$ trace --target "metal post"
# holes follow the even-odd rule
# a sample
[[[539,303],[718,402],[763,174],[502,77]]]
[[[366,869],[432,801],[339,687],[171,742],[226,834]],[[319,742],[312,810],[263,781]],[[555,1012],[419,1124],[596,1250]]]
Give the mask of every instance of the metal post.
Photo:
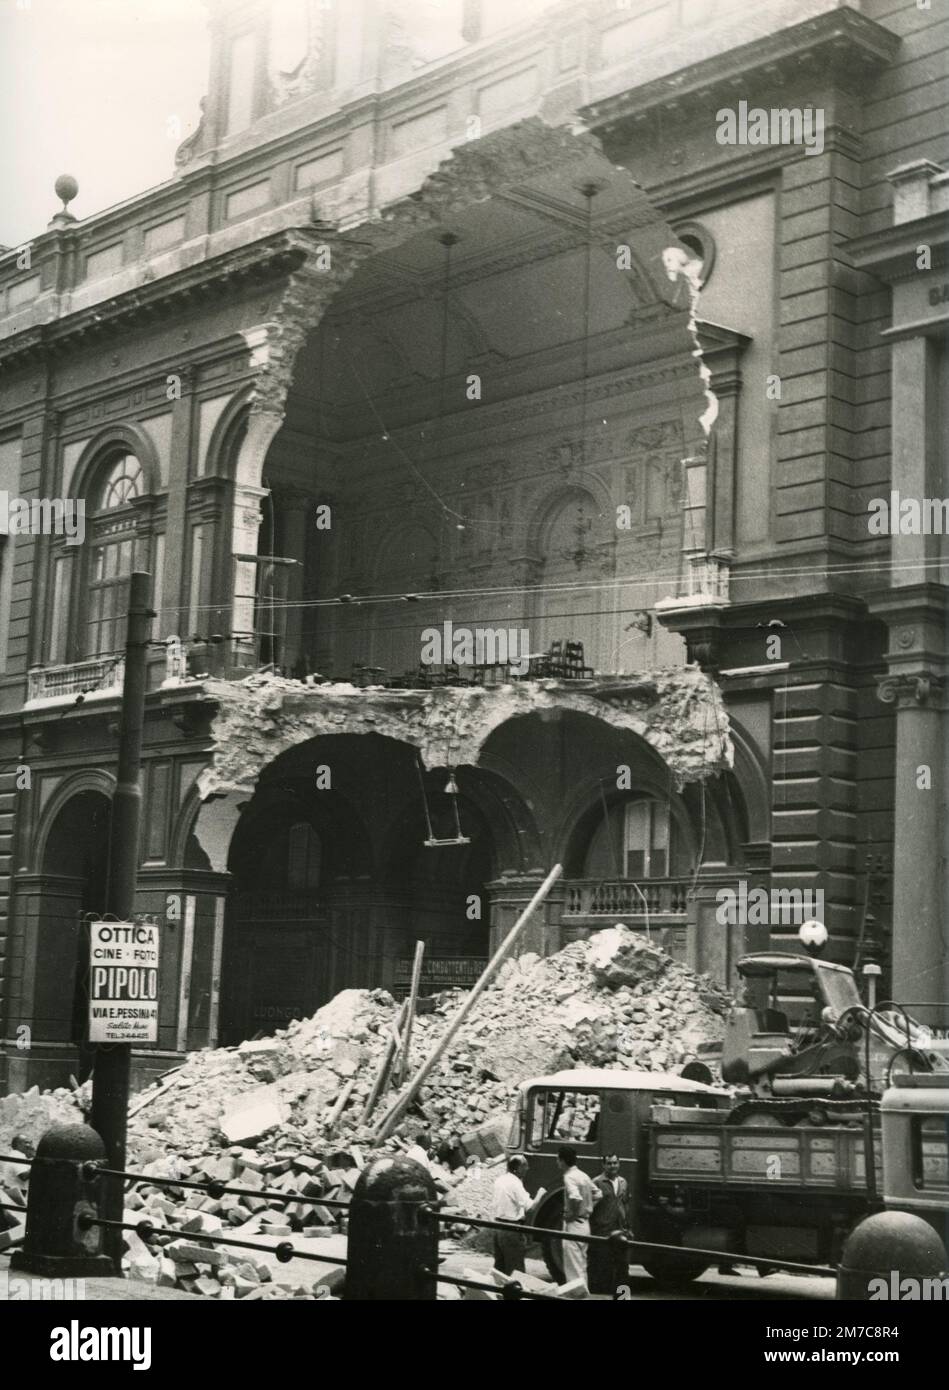
[[[438,1194],[430,1174],[418,1164],[404,1156],[376,1160],[362,1171],[353,1191],[349,1209],[347,1266],[343,1298],[348,1301],[435,1301],[439,1258],[439,1225],[435,1208]]]
[[[12,1255],[11,1270],[47,1277],[76,1278],[96,1275],[107,1278],[112,1272],[112,1263],[102,1251],[104,1234],[98,1225],[82,1231],[78,1223],[78,1216],[100,1216],[98,1179],[94,1176],[94,1169],[106,1163],[104,1146],[99,1136],[85,1124],[51,1127],[40,1138],[30,1176],[25,1240],[22,1250]]]
[[[138,864],[138,849],[141,808],[140,770],[146,683],[146,660],[150,620],[154,615],[148,604],[150,575],[136,570],[130,578],[124,679],[120,719],[117,779],[111,805],[106,911],[122,921],[130,919],[134,909]],[[105,1143],[109,1167],[118,1171],[125,1168],[131,1046],[127,1044],[98,1044],[95,1048],[90,1123]],[[124,1220],[124,1188],[123,1179],[103,1178],[101,1215],[110,1220]],[[121,1276],[122,1230],[105,1228],[103,1246]]]

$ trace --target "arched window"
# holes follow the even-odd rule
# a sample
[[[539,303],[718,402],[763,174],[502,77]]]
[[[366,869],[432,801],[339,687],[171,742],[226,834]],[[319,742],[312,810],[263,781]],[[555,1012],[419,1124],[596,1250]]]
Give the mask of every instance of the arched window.
[[[119,651],[124,643],[124,628],[128,579],[137,563],[142,563],[144,557],[136,556],[136,546],[141,550],[143,543],[136,530],[138,517],[132,504],[142,495],[144,488],[142,466],[134,455],[124,452],[108,458],[97,478],[92,496],[92,541],[87,579],[82,657],[92,657]]]
[[[618,877],[635,881],[678,876],[689,871],[689,858],[684,836],[667,800],[641,794],[611,806],[607,818],[601,819],[590,840],[584,871],[584,877],[603,878]]]

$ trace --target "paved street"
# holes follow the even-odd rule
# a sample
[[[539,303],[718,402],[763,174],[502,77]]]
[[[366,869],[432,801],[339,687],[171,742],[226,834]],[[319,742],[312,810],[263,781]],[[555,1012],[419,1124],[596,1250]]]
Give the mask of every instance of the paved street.
[[[777,1274],[764,1279],[747,1269],[742,1275],[724,1276],[710,1272],[684,1290],[673,1292],[659,1289],[641,1267],[632,1266],[628,1283],[632,1301],[666,1302],[727,1301],[783,1302],[788,1300],[831,1301],[834,1297],[834,1280]],[[85,1280],[84,1293],[86,1301],[157,1301],[178,1300],[193,1301],[199,1296],[132,1280],[94,1278]],[[481,1252],[449,1249],[441,1266],[441,1272],[457,1277],[471,1276],[490,1283],[491,1256]],[[270,1266],[275,1280],[291,1283],[315,1282],[325,1270],[339,1267],[298,1259],[282,1265],[275,1256],[260,1256]],[[345,1257],[345,1237],[316,1240],[294,1239],[294,1246],[315,1253]],[[527,1272],[541,1279],[548,1278],[542,1260],[528,1259]],[[36,1280],[34,1296],[38,1301],[48,1297],[48,1281]],[[261,1237],[257,1243],[276,1246],[280,1240]],[[0,1280],[0,1301],[7,1295],[5,1281]],[[590,1301],[612,1301],[605,1297],[595,1296]],[[18,1284],[17,1297],[22,1297],[22,1289]]]

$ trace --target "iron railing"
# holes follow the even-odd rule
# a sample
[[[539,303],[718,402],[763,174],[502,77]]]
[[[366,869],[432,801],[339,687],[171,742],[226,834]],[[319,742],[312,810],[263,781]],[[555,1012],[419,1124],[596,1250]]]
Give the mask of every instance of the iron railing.
[[[120,655],[108,655],[101,657],[69,664],[33,668],[28,673],[28,700],[68,697],[93,691],[121,690],[124,676],[124,657]]]

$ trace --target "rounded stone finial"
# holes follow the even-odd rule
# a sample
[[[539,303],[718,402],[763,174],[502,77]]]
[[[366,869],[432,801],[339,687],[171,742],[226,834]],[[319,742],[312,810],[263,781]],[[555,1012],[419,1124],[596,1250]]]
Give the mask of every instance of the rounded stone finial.
[[[54,189],[56,195],[63,201],[63,211],[68,210],[68,204],[77,196],[79,189],[78,182],[72,175],[62,174],[55,180]]]

